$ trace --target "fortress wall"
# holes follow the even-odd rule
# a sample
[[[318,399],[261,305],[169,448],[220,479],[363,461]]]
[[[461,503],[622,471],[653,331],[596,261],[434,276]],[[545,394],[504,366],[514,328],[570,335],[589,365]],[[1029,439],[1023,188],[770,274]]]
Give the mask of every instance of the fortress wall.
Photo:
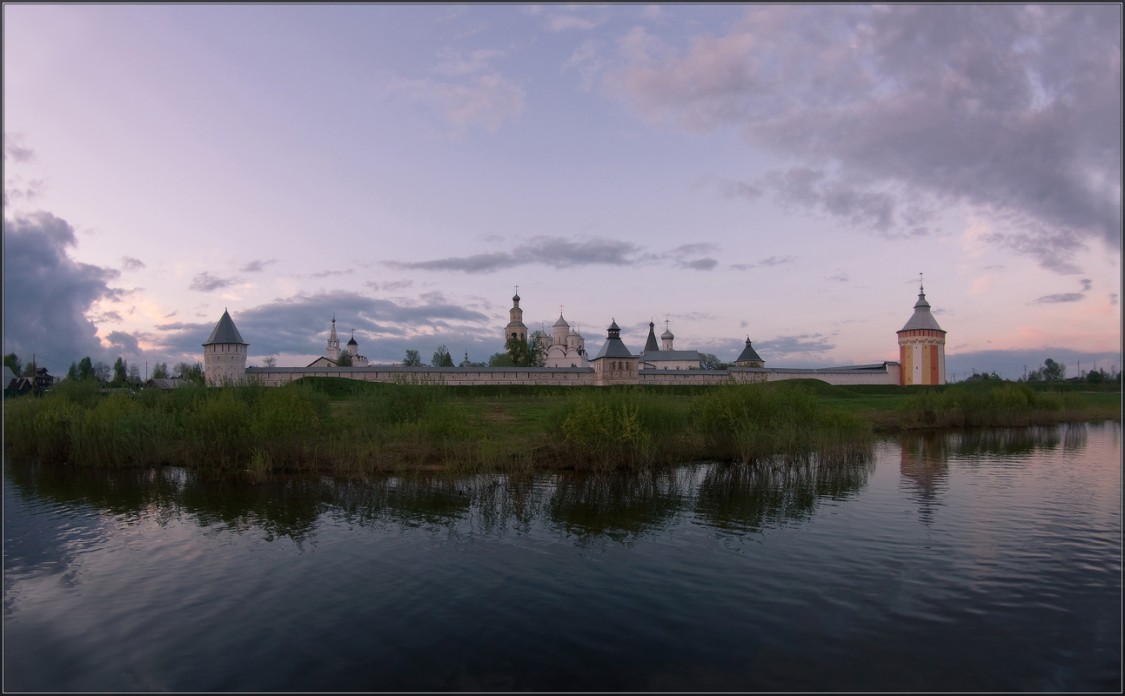
[[[334,377],[372,382],[459,385],[511,385],[572,386],[597,384],[594,368],[449,368],[382,366],[369,367],[245,368],[246,381],[266,386],[280,386],[305,377]],[[835,385],[899,384],[900,366],[896,362],[868,368],[814,369],[742,368],[733,367],[726,370],[668,370],[642,369],[628,383],[647,385],[709,385],[770,382],[791,379],[817,379]]]
[[[280,386],[305,377],[332,377],[372,382],[391,383],[442,384],[450,386],[489,385],[513,385],[570,386],[594,383],[594,373],[592,368],[439,368],[426,367],[377,366],[372,367],[314,368],[246,368],[246,380],[265,386]]]

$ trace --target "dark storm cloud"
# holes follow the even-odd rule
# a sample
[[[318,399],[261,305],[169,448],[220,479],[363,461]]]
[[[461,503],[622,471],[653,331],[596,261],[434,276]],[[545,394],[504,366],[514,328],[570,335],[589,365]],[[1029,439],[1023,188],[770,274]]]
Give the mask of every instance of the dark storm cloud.
[[[221,278],[206,272],[195,275],[191,283],[190,289],[204,292],[209,292],[236,284],[236,280],[227,278]]]
[[[376,362],[390,363],[401,359],[406,346],[421,351],[425,359],[429,359],[423,348],[431,352],[444,341],[453,350],[452,340],[489,341],[489,355],[502,349],[495,325],[495,318],[448,300],[439,293],[428,293],[416,303],[394,302],[349,292],[332,292],[313,295],[301,295],[246,309],[229,308],[230,313],[252,356],[284,354],[307,355],[310,360],[324,353],[333,315],[341,343],[346,343],[354,332],[361,353]],[[202,345],[220,317],[221,312],[212,320],[200,323],[171,323],[155,327],[165,333],[165,346],[161,349],[169,355],[186,354],[202,361]]]
[[[799,166],[748,185],[890,237],[926,234],[925,211],[959,203],[1008,224],[993,240],[1060,273],[1074,272],[1072,253],[1095,241],[1119,251],[1121,220],[1121,5],[1078,5],[920,4],[807,7],[799,5],[749,6],[741,23],[722,35],[693,35],[688,44],[676,46],[637,27],[621,39],[617,66],[604,73],[605,87],[647,118],[673,120],[696,130],[737,127],[750,143],[795,160]],[[792,177],[802,168],[819,176]]]
[[[627,265],[633,263],[641,249],[628,242],[603,239],[576,241],[557,237],[537,236],[509,251],[502,251],[418,262],[406,262],[390,261],[384,264],[395,268],[419,270],[449,270],[470,273],[489,273],[518,266],[535,264],[563,268],[591,265]]]
[[[76,244],[75,232],[68,222],[45,212],[3,220],[4,353],[14,352],[26,360],[34,352],[40,364],[57,374],[65,371],[69,364],[87,355],[97,360],[102,352],[95,325],[87,316],[94,302],[101,299],[117,297],[120,292],[107,284],[120,275],[116,270],[75,262],[68,255],[68,249]]]
[[[131,334],[119,331],[114,331],[106,335],[111,347],[111,351],[115,351],[131,355],[135,355],[141,352],[137,338]]]
[[[830,336],[819,334],[805,334],[790,336],[782,336],[763,341],[759,344],[755,343],[755,348],[764,358],[766,352],[780,357],[821,353],[826,353],[834,349],[835,345],[830,340]]]

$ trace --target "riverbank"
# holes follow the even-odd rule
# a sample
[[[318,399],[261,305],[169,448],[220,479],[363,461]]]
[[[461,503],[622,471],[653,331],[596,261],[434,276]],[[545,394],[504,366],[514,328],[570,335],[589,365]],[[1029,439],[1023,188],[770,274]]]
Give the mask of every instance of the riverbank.
[[[1003,382],[966,383],[941,387],[833,386],[814,380],[699,388],[679,387],[544,388],[540,387],[448,387],[430,384],[376,384],[322,377],[272,389],[253,386],[105,394],[89,383],[64,384],[43,397],[5,401],[5,457],[102,468],[169,465],[256,473],[303,470],[348,475],[422,468],[441,468],[459,471],[550,468],[598,470],[627,469],[693,460],[849,462],[868,455],[876,434],[908,430],[1020,426],[1121,419],[1121,392],[1069,384],[1043,385]]]

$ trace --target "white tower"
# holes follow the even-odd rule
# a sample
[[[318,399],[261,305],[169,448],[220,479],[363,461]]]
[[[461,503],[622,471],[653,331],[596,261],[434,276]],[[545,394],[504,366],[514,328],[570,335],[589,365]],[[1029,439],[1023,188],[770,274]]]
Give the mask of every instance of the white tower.
[[[931,307],[925,297],[923,287],[920,282],[920,289],[913,315],[903,328],[897,332],[900,351],[900,382],[904,385],[941,385],[946,383],[946,368],[945,353],[946,333],[938,324],[930,312]]]
[[[220,386],[224,384],[242,382],[245,378],[248,344],[244,342],[226,309],[204,345],[204,370],[206,385],[211,386]]]

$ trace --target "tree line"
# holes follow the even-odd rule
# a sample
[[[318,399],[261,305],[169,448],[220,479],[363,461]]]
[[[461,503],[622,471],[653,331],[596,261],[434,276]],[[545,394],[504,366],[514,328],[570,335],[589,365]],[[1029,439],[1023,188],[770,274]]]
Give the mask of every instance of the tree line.
[[[112,365],[85,357],[76,362],[72,362],[67,371],[65,379],[79,381],[93,381],[110,388],[140,387],[143,382],[139,367],[136,363],[129,364],[123,357],[118,357]],[[181,362],[170,367],[167,362],[158,362],[153,367],[150,379],[183,379],[202,385],[205,381],[203,364],[199,362],[193,363]],[[38,368],[34,360],[25,365],[15,352],[4,355],[3,364],[18,376],[34,376]]]

